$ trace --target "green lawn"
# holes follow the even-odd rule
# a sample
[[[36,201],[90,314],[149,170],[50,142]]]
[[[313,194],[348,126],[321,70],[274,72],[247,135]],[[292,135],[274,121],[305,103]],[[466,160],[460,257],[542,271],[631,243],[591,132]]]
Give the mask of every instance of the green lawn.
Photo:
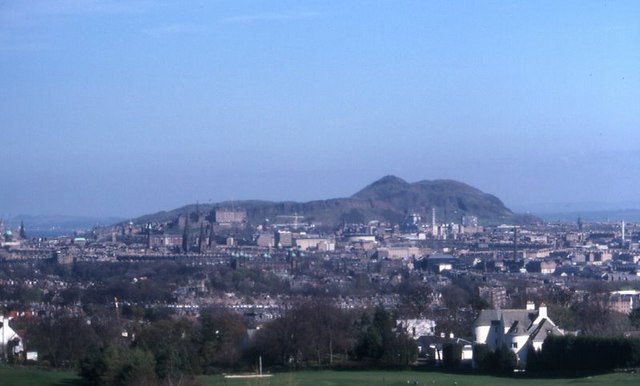
[[[523,386],[529,385],[536,386],[571,385],[640,385],[640,375],[616,373],[583,378],[567,379],[520,379],[473,375],[443,374],[445,373],[404,371],[398,372],[374,371],[370,372],[330,371],[320,371],[318,372],[303,372],[276,374],[272,377],[265,379],[225,379],[221,376],[209,376],[201,378],[205,386],[325,386],[396,386],[417,385],[422,386],[439,385],[476,386],[474,385],[508,386],[512,385]]]
[[[220,375],[199,377],[204,386],[402,386],[410,385],[429,386],[433,385],[470,386],[480,385],[495,386],[529,386],[580,385],[640,385],[640,374],[630,374],[616,373],[583,378],[555,379],[519,379],[472,375],[447,374],[434,372],[390,371],[308,371],[302,372],[275,374],[272,378],[252,379],[226,379]],[[50,371],[33,368],[8,367],[0,365],[0,385],[41,386],[76,386],[80,385],[78,376],[71,372]]]
[[[11,367],[0,365],[0,385],[40,386],[76,386],[79,378],[75,373],[69,372],[50,371],[27,367]]]

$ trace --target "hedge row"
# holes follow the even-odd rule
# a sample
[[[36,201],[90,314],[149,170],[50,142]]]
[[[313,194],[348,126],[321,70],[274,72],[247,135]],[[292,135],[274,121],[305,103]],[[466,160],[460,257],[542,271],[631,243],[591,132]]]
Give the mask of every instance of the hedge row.
[[[527,369],[534,371],[610,371],[615,369],[640,366],[640,339],[632,338],[611,338],[584,336],[550,336],[545,340],[542,350],[538,352],[530,350],[527,357]]]

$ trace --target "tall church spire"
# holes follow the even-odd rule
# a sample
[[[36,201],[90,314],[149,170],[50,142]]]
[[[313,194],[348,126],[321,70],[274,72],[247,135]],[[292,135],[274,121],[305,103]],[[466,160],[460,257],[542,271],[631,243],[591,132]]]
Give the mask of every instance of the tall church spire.
[[[200,253],[204,252],[203,251],[204,242],[205,234],[204,229],[204,225],[201,221],[200,226],[200,231],[198,241],[198,248]]]
[[[183,252],[186,253],[188,252],[189,244],[189,213],[187,210],[187,214],[186,216],[184,230],[183,232],[182,245]]]
[[[24,224],[23,220],[21,220],[21,224],[19,230],[19,235],[20,239],[26,239],[26,234],[24,226]]]

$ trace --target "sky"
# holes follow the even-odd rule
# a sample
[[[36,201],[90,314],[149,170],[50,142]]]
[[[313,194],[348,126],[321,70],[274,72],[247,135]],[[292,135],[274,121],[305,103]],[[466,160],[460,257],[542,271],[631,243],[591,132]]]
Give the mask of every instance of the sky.
[[[523,210],[541,203],[640,202],[640,1],[478,1],[328,0],[306,1],[246,0],[196,1],[0,0],[0,216],[51,214],[131,217],[190,204],[249,199],[305,201],[348,196],[389,173],[411,182],[438,179],[457,179],[501,198],[508,206]]]

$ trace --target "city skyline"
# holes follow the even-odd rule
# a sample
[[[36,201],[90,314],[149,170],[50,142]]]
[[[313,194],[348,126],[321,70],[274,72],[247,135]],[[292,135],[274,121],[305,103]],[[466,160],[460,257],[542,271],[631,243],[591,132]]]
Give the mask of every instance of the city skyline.
[[[454,179],[501,198],[510,209],[521,210],[543,203],[637,203],[638,180],[632,175],[640,163],[640,50],[640,6],[635,2],[458,2],[267,2],[245,1],[193,2],[189,8],[180,2],[118,1],[6,1],[0,8],[0,123],[3,135],[0,162],[0,215],[57,214],[130,217],[175,208],[189,203],[252,199],[306,201],[349,196],[384,175],[394,174],[408,181]]]

